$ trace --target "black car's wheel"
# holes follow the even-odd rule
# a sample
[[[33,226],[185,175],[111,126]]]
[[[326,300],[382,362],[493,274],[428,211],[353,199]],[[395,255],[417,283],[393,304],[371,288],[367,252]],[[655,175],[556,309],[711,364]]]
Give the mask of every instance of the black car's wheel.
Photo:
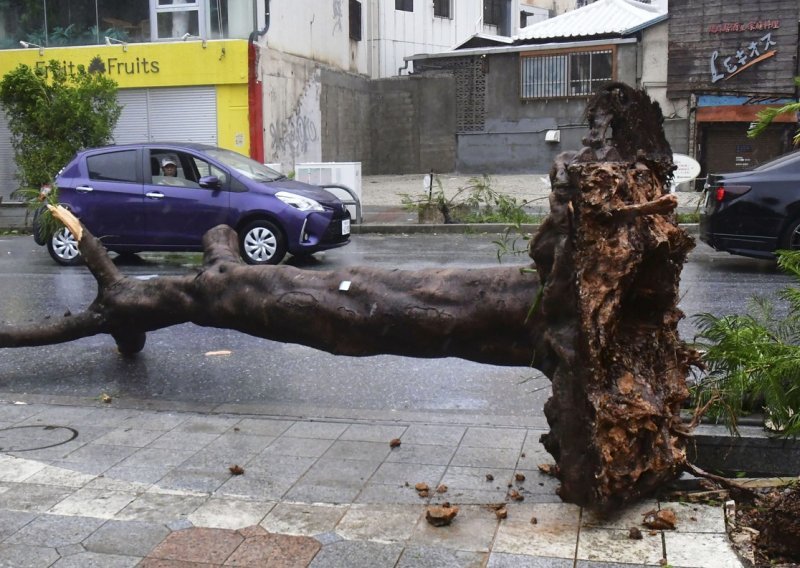
[[[286,254],[287,250],[285,238],[281,230],[274,224],[268,221],[255,221],[244,227],[239,234],[241,256],[246,263],[256,265],[279,264]]]
[[[82,263],[77,241],[71,232],[67,228],[62,227],[53,234],[51,238],[47,241],[47,248],[50,255],[54,261],[63,266],[74,266]]]
[[[800,250],[800,218],[792,220],[789,224],[788,227],[780,244],[780,248],[792,250]]]

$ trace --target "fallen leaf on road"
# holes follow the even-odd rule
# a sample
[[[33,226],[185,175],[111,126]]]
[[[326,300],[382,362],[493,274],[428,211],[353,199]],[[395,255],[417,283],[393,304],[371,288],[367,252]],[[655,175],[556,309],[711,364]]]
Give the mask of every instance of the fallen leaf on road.
[[[240,466],[236,464],[233,465],[229,467],[229,471],[234,475],[243,475],[244,473],[244,469]]]
[[[111,403],[113,398],[109,395],[105,393],[102,393],[99,398],[101,402],[107,403]]]
[[[441,484],[436,488],[436,492],[441,494],[447,492],[448,488],[445,484]]]
[[[392,449],[401,445],[401,440],[398,438],[394,438],[396,439],[392,439],[389,444]]]

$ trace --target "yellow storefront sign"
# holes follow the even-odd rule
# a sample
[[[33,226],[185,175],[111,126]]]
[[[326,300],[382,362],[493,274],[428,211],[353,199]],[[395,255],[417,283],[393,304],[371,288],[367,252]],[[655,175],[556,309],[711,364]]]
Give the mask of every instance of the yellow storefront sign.
[[[55,60],[67,73],[75,73],[80,65],[90,71],[102,73],[115,81],[120,89],[194,86],[215,86],[217,95],[218,145],[244,153],[249,152],[248,101],[248,42],[244,40],[214,40],[205,42],[194,40],[188,41],[122,44],[18,49],[0,51],[0,77],[22,64],[35,68],[46,68],[51,60]]]

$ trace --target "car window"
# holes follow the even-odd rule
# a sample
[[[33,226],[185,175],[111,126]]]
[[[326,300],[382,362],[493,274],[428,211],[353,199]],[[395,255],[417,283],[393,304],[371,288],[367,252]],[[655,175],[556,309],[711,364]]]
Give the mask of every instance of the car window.
[[[275,181],[284,177],[281,173],[270,168],[245,156],[229,150],[218,148],[206,150],[206,153],[216,160],[254,181],[261,182],[270,182]]]
[[[86,160],[90,180],[107,181],[137,182],[137,167],[136,150],[127,150],[125,151],[112,152],[88,156]]]
[[[221,185],[224,186],[227,181],[227,174],[221,169],[210,163],[195,156],[190,157],[194,166],[198,173],[200,178],[210,176],[216,176],[219,180]]]
[[[172,150],[160,149],[152,149],[149,155],[151,177],[149,182],[155,185],[161,185],[181,187],[199,188],[198,179],[191,156],[185,153]],[[170,165],[175,166],[170,169]]]

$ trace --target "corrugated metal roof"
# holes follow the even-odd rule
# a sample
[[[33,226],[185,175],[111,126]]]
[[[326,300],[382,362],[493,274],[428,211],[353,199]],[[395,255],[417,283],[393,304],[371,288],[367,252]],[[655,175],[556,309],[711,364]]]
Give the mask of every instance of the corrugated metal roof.
[[[661,11],[657,7],[632,0],[598,0],[591,4],[550,19],[536,23],[521,29],[518,35],[514,36],[515,41],[577,37],[589,37],[599,35],[624,35],[635,32],[666,19],[667,14]]]

